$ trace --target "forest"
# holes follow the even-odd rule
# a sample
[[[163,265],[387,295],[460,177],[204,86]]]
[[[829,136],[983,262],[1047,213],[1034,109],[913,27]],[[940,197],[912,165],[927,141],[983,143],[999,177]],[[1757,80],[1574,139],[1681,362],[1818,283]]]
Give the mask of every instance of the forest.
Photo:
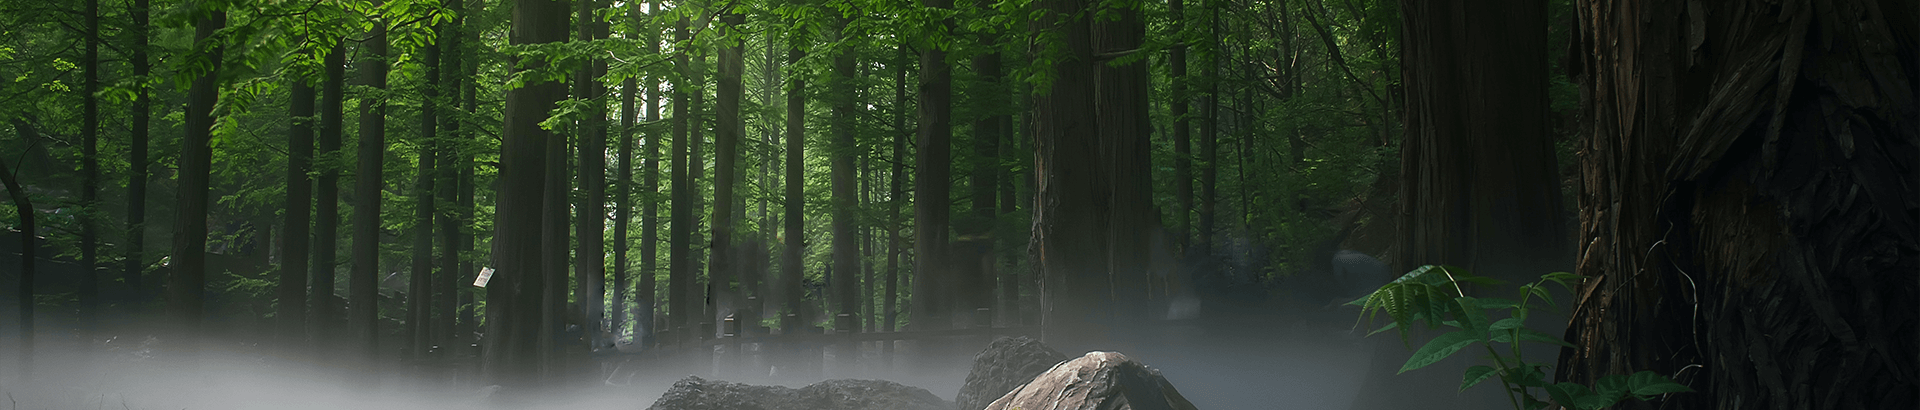
[[[998,336],[1025,336],[1066,353],[1055,372],[1086,351],[1116,351],[1147,365],[1167,391],[1114,381],[1126,408],[1240,408],[1703,408],[1910,409],[1920,405],[1920,56],[1920,2],[1888,0],[796,0],[0,0],[0,282],[0,386],[17,408],[470,408],[621,407],[671,409],[686,377],[795,386],[838,379],[881,379],[938,396],[933,408],[1016,409],[1024,389],[967,399]],[[1009,387],[1038,388],[1047,377],[1023,374]]]

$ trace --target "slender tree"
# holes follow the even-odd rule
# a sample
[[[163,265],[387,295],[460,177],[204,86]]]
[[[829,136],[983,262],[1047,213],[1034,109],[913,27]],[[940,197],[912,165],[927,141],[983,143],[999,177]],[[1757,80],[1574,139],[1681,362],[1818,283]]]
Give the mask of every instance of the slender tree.
[[[344,45],[336,44],[323,59],[323,74],[319,112],[319,134],[317,140],[316,166],[318,173],[315,190],[314,238],[311,277],[312,317],[310,331],[316,346],[334,346],[340,309],[336,304],[335,293],[339,215],[338,181],[342,161],[338,154],[342,144],[345,49]]]
[[[1170,134],[1172,141],[1174,170],[1173,193],[1176,205],[1174,212],[1175,233],[1174,238],[1183,247],[1191,237],[1191,220],[1194,209],[1191,140],[1190,98],[1188,94],[1188,55],[1185,7],[1185,0],[1168,0],[1168,7],[1171,20],[1169,25],[1176,42],[1169,50],[1168,71],[1170,113],[1172,117],[1172,128]]]
[[[968,311],[980,308],[994,308],[997,256],[993,251],[995,240],[993,231],[997,214],[996,209],[997,180],[1000,169],[998,144],[1010,123],[1001,98],[1007,95],[1001,91],[1002,63],[998,49],[999,35],[991,30],[979,34],[978,43],[993,50],[976,55],[972,62],[973,70],[979,77],[977,104],[986,114],[979,117],[973,124],[973,146],[974,154],[969,177],[971,203],[969,221],[963,225],[967,239],[960,247],[967,250],[961,253],[966,258],[960,265],[972,268],[969,288],[964,300]],[[975,0],[974,7],[989,10],[992,4],[987,0]]]
[[[434,240],[438,174],[438,161],[442,147],[438,140],[437,100],[439,96],[438,77],[440,73],[440,49],[430,46],[421,50],[424,72],[420,113],[420,130],[415,145],[418,170],[412,195],[415,202],[413,226],[409,233],[412,237],[412,262],[408,292],[408,312],[407,329],[410,337],[408,351],[415,357],[423,357],[433,343],[432,310],[434,303],[433,277],[434,261]]]
[[[804,227],[804,147],[806,99],[806,80],[804,75],[789,75],[786,106],[784,176],[784,243],[781,269],[785,292],[785,308],[789,314],[804,315],[802,285],[804,279],[802,257],[806,242]],[[798,65],[805,56],[800,37],[796,35],[788,39],[787,66],[792,67]],[[803,324],[782,322],[781,326],[784,333],[796,333]]]
[[[744,129],[740,105],[743,92],[744,38],[738,40],[728,39],[718,54],[717,64],[715,145],[715,176],[713,182],[715,192],[712,219],[710,282],[719,312],[723,315],[733,307],[732,279],[736,276],[736,256],[733,250],[733,233],[735,222],[735,194],[738,148]],[[745,16],[727,5],[728,11],[721,16],[721,35],[725,37],[742,36],[740,25],[745,22]]]
[[[149,0],[134,0],[130,6],[129,13],[131,17],[130,36],[134,39],[131,56],[132,76],[139,81],[135,87],[131,110],[128,189],[127,236],[126,256],[123,269],[123,285],[137,301],[144,301],[147,293],[142,280],[145,268],[145,226],[147,187],[150,163],[149,157],[149,125],[151,110],[149,91],[144,85],[151,68],[148,58]]]
[[[660,147],[663,140],[658,126],[649,127],[643,157],[643,191],[647,197],[643,201],[641,214],[642,238],[640,278],[640,288],[637,295],[636,304],[642,315],[636,319],[651,333],[656,332],[655,312],[658,305],[657,280],[658,245],[659,171]],[[645,101],[645,117],[648,124],[660,121],[660,92],[657,78],[649,76],[646,80]],[[641,36],[647,43],[645,48],[649,53],[658,54],[660,50],[658,30],[645,29],[646,25],[636,24],[645,33]],[[662,4],[656,0],[650,4],[649,15]]]
[[[580,324],[588,342],[597,340],[602,330],[601,325],[604,314],[604,296],[606,279],[604,234],[606,223],[605,203],[607,198],[605,168],[607,127],[604,97],[605,87],[597,78],[606,71],[606,61],[599,58],[591,58],[582,70],[576,71],[576,97],[590,102],[582,120],[578,140],[578,159],[580,186],[585,191],[577,210],[577,226],[578,254],[575,261],[576,302],[585,322]],[[606,37],[602,32],[604,23],[595,14],[601,3],[593,0],[577,0],[577,41],[588,42]]]
[[[1217,159],[1220,109],[1218,91],[1220,57],[1219,42],[1220,23],[1219,12],[1219,0],[1208,0],[1207,9],[1209,16],[1208,34],[1211,40],[1205,50],[1204,68],[1200,82],[1204,99],[1202,105],[1203,117],[1199,126],[1200,136],[1200,152],[1196,154],[1201,173],[1200,205],[1198,209],[1197,242],[1190,255],[1204,259],[1212,257],[1214,245],[1214,230],[1216,211],[1218,168]]]
[[[312,182],[309,177],[314,151],[315,91],[309,79],[295,76],[290,94],[290,115],[292,124],[289,129],[288,148],[287,194],[281,254],[282,258],[276,318],[280,323],[280,335],[287,344],[296,345],[305,341],[308,263],[312,198]]]
[[[457,201],[463,184],[460,176],[464,147],[458,140],[464,131],[458,118],[461,83],[459,79],[463,62],[460,17],[436,25],[434,35],[442,54],[437,77],[430,79],[435,85],[431,99],[435,105],[437,118],[443,131],[435,141],[438,147],[435,192],[439,266],[430,285],[435,289],[434,304],[429,310],[436,316],[428,342],[451,348],[460,341],[456,313],[461,304],[458,299],[464,287],[460,241],[471,220],[461,217],[464,209]],[[451,11],[458,16],[464,16],[463,5],[454,4]]]
[[[82,159],[81,211],[78,216],[80,228],[79,238],[81,275],[77,291],[83,325],[93,320],[99,306],[98,245],[95,217],[99,181],[98,146],[99,116],[99,102],[96,94],[99,88],[99,61],[98,52],[100,39],[99,0],[86,0],[83,19],[85,24],[82,91],[82,119],[81,123]]]
[[[902,228],[901,206],[906,197],[904,192],[907,113],[904,106],[907,100],[906,88],[909,54],[908,45],[902,44],[897,47],[897,55],[892,63],[895,69],[895,100],[894,137],[892,141],[892,168],[889,175],[888,250],[883,307],[884,314],[883,329],[890,332],[897,330],[897,309],[899,274],[903,241],[900,232]]]
[[[37,273],[35,264],[38,257],[37,227],[34,207],[29,196],[18,181],[13,168],[9,167],[0,155],[0,181],[8,191],[16,212],[20,217],[21,238],[19,251],[21,256],[17,296],[19,319],[19,360],[24,373],[31,373],[35,346],[35,277]]]
[[[386,151],[385,125],[386,121],[385,96],[377,94],[387,87],[387,31],[384,17],[375,17],[376,22],[363,45],[365,59],[358,64],[362,84],[376,91],[360,98],[359,133],[355,178],[352,243],[350,250],[352,262],[349,278],[349,329],[352,336],[353,356],[367,360],[366,366],[376,366],[378,325],[379,248],[384,166]]]
[[[627,269],[629,264],[630,236],[629,227],[632,215],[632,198],[633,136],[637,115],[635,94],[638,90],[638,81],[634,78],[627,78],[621,85],[620,133],[617,145],[617,157],[614,202],[615,214],[613,232],[614,239],[612,273],[613,286],[611,308],[612,328],[608,330],[617,335],[621,334],[628,319],[625,301],[629,292]],[[635,4],[633,12],[637,15],[639,5]],[[635,17],[636,27],[640,19]],[[640,298],[644,300],[647,296],[643,294]]]
[[[695,315],[689,310],[694,306],[686,296],[691,288],[688,259],[692,225],[690,220],[694,212],[691,206],[693,188],[689,180],[687,139],[688,129],[688,85],[684,78],[690,70],[684,49],[689,36],[686,19],[682,18],[676,23],[673,34],[675,43],[674,65],[681,75],[672,78],[671,161],[671,193],[669,245],[668,325],[672,330],[677,342],[686,338],[688,326]]]

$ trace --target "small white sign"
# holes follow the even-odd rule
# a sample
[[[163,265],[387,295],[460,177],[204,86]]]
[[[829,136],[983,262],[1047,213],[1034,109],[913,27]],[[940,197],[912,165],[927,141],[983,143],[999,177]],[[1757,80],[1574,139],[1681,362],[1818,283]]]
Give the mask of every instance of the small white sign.
[[[483,267],[478,274],[476,280],[473,284],[474,287],[479,287],[483,288],[486,287],[492,276],[495,270],[489,267]]]

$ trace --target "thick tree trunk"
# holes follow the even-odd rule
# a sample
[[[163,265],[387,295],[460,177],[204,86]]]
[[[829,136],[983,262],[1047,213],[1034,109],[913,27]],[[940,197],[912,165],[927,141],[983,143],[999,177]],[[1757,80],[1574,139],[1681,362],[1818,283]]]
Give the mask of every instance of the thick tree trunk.
[[[312,198],[312,184],[309,176],[314,152],[313,131],[315,105],[315,91],[306,78],[294,78],[290,95],[290,114],[292,125],[289,133],[288,152],[287,195],[281,255],[281,270],[276,317],[280,325],[278,333],[286,347],[302,346],[305,341],[308,263]]]
[[[1153,209],[1150,175],[1149,73],[1146,58],[1129,64],[1116,66],[1100,61],[1093,67],[1097,99],[1095,107],[1104,172],[1110,183],[1106,220],[1108,302],[1104,305],[1116,329],[1134,321],[1147,320],[1149,267],[1148,239],[1157,219]],[[1128,52],[1140,48],[1144,42],[1146,25],[1139,8],[1124,8],[1118,11],[1116,20],[1100,20],[1092,25],[1091,47],[1097,55]]]
[[[1100,306],[1106,295],[1109,232],[1104,220],[1107,213],[1109,178],[1103,164],[1095,108],[1096,83],[1090,74],[1095,71],[1088,13],[1092,6],[1084,0],[1047,0],[1042,5],[1048,13],[1036,22],[1038,28],[1061,31],[1066,55],[1053,63],[1058,74],[1045,94],[1036,97],[1036,171],[1040,179],[1034,211],[1036,251],[1045,284],[1041,288],[1045,293],[1041,300],[1043,338],[1049,345],[1076,352],[1089,342],[1103,338],[1098,329],[1106,321]]]
[[[561,138],[538,125],[566,92],[566,83],[550,81],[530,84],[507,92],[502,144],[494,243],[494,256],[498,267],[487,289],[487,348],[483,350],[483,368],[490,383],[506,386],[509,392],[530,387],[535,379],[529,377],[538,371],[537,339],[540,335],[542,291],[542,226],[548,140]],[[510,43],[517,45],[554,43],[567,40],[568,10],[561,2],[549,0],[517,0],[513,9]],[[528,70],[539,68],[545,62],[534,60],[518,62]]]
[[[349,275],[349,325],[353,349],[350,354],[370,369],[377,364],[379,265],[380,228],[386,139],[385,134],[385,104],[383,96],[365,95],[360,98],[360,124],[355,180],[351,253],[352,263]],[[376,22],[365,44],[366,59],[359,64],[362,84],[383,91],[387,84],[387,30],[384,22]]]
[[[918,169],[914,181],[915,261],[910,323],[917,330],[937,330],[950,328],[954,319],[952,311],[956,303],[954,285],[964,284],[954,280],[955,269],[948,265],[948,228],[949,224],[952,126],[951,121],[951,66],[946,62],[947,52],[937,47],[926,47],[921,51],[918,103],[919,130],[916,139],[915,163]],[[940,9],[952,9],[952,0],[921,0],[925,6]],[[952,26],[952,21],[942,21],[943,25]]]
[[[225,27],[225,12],[210,12],[196,18],[195,43],[205,57],[214,62],[214,68],[195,79],[190,87],[179,163],[176,214],[170,263],[171,276],[167,287],[170,312],[174,322],[172,326],[181,341],[177,346],[190,353],[195,350],[194,340],[200,334],[204,308],[203,294],[205,289],[206,263],[205,253],[207,232],[206,219],[208,203],[211,157],[210,136],[214,125],[212,113],[218,97],[218,75],[223,48],[207,43],[214,33]]]
[[[340,307],[336,305],[335,293],[339,215],[338,187],[341,164],[337,155],[342,143],[345,56],[347,51],[343,45],[337,45],[325,56],[319,110],[319,133],[316,143],[318,151],[315,158],[326,162],[316,162],[317,172],[315,198],[314,237],[311,276],[310,334],[314,345],[331,350],[336,348]]]
[[[1010,118],[1005,114],[1004,94],[1001,82],[1002,72],[998,33],[983,33],[977,41],[995,51],[983,53],[973,58],[972,65],[981,82],[979,106],[987,113],[973,123],[973,144],[974,156],[969,180],[971,205],[969,220],[961,227],[965,229],[961,243],[955,247],[956,258],[964,258],[959,265],[971,268],[968,290],[965,295],[962,313],[968,313],[981,308],[995,309],[995,299],[997,256],[994,250],[996,238],[994,234],[996,216],[999,163],[999,142],[1009,125]],[[983,9],[992,7],[987,0],[976,0],[974,6]]]
[[[1909,409],[1920,405],[1920,319],[1911,302],[1920,289],[1912,274],[1920,269],[1920,241],[1916,241],[1920,126],[1917,8],[1913,2],[1850,0],[1827,2],[1578,2],[1578,24],[1569,65],[1585,99],[1586,140],[1582,144],[1578,273],[1590,278],[1576,301],[1569,335],[1578,348],[1562,351],[1559,377],[1587,384],[1605,375],[1644,370],[1671,375],[1698,392],[1671,396],[1663,406],[1686,408]]]
[[[859,206],[856,196],[856,179],[854,159],[856,152],[854,129],[855,102],[854,89],[855,54],[851,49],[834,52],[831,64],[831,80],[828,85],[828,94],[831,102],[829,123],[831,128],[829,171],[831,187],[832,271],[838,275],[831,282],[836,297],[835,312],[852,320],[857,304],[855,281],[859,271],[854,210]],[[847,37],[847,18],[835,15],[833,31],[844,41]],[[836,314],[835,331],[846,331],[851,322],[842,323]]]

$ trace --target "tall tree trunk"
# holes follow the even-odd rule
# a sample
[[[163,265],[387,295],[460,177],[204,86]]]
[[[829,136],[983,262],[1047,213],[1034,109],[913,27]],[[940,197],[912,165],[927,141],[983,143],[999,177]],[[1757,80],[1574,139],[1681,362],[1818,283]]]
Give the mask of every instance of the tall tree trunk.
[[[743,41],[733,41],[721,49],[717,56],[715,146],[715,167],[710,264],[710,284],[717,314],[724,316],[734,308],[732,283],[737,271],[735,262],[739,260],[732,249],[735,220],[735,190],[739,140],[744,130],[740,104],[743,93],[744,48]],[[730,11],[721,16],[721,37],[737,33],[746,18],[743,14]]]
[[[1671,375],[1698,392],[1670,396],[1658,407],[1689,408],[1906,409],[1920,404],[1920,319],[1912,299],[1920,290],[1913,273],[1920,270],[1920,226],[1915,220],[1920,166],[1920,98],[1919,6],[1912,2],[1850,0],[1826,2],[1577,2],[1578,21],[1568,65],[1585,101],[1579,194],[1578,273],[1589,278],[1576,303],[1568,335],[1577,348],[1561,351],[1559,379],[1589,384],[1606,375],[1645,370]]]
[[[784,228],[784,242],[781,271],[784,277],[785,309],[789,314],[804,316],[802,256],[806,243],[804,227],[804,147],[806,99],[806,76],[797,74],[787,77],[791,82],[787,91],[785,135]],[[801,38],[789,38],[787,66],[799,65],[806,53],[800,48]],[[782,321],[782,333],[789,334],[800,332],[798,327],[805,324]]]
[[[635,94],[638,90],[638,81],[630,77],[621,84],[621,122],[617,153],[615,200],[613,263],[612,278],[614,285],[610,310],[612,314],[612,328],[608,330],[616,336],[622,334],[628,316],[625,300],[629,292],[627,272],[630,246],[629,227],[632,214],[632,185],[633,135],[637,116]],[[642,293],[641,300],[647,296]]]
[[[551,381],[559,373],[555,365],[567,314],[566,310],[570,251],[573,245],[568,232],[571,205],[568,200],[572,189],[567,155],[569,147],[566,134],[557,133],[545,140],[542,151],[546,157],[544,165],[541,217],[541,292],[538,297],[539,327],[539,375],[543,381]]]
[[[833,53],[828,93],[831,100],[829,124],[831,129],[829,170],[831,187],[832,271],[839,275],[830,282],[836,297],[835,312],[852,319],[857,303],[855,281],[859,273],[855,215],[854,211],[859,206],[855,190],[857,184],[853,158],[856,152],[854,129],[854,87],[855,53],[851,50],[840,50]],[[848,38],[847,28],[848,18],[844,16],[833,16],[832,32],[843,41]],[[845,331],[853,322],[843,322],[835,315],[835,331]]]
[[[386,152],[384,96],[366,95],[360,98],[360,125],[355,180],[352,241],[351,248],[352,264],[349,276],[349,328],[352,335],[353,357],[368,361],[362,364],[370,369],[377,364],[379,267],[379,251],[384,162]],[[362,84],[377,90],[385,90],[387,83],[387,31],[384,21],[377,21],[364,44],[366,59],[359,64]]]
[[[566,83],[559,81],[545,81],[508,90],[502,128],[503,132],[493,254],[498,267],[487,289],[487,349],[483,350],[483,369],[490,383],[506,386],[510,392],[533,385],[530,376],[538,372],[537,338],[541,335],[542,269],[542,226],[548,140],[562,138],[538,126],[566,92]],[[509,42],[515,45],[547,44],[566,41],[569,16],[563,2],[549,0],[515,0]],[[524,70],[540,69],[546,62],[535,59],[515,62]]]
[[[194,341],[200,333],[204,309],[203,293],[206,286],[206,248],[209,183],[211,159],[210,135],[214,125],[212,113],[218,96],[218,75],[223,49],[210,40],[214,33],[225,27],[225,12],[207,12],[196,17],[195,48],[214,64],[212,68],[194,79],[190,87],[179,163],[176,214],[170,263],[171,276],[167,285],[169,308],[183,351],[191,352],[196,349]],[[32,243],[31,231],[23,240]],[[25,309],[30,314],[31,306]]]
[[[97,260],[98,240],[96,228],[97,200],[99,178],[98,149],[99,114],[98,99],[95,95],[99,88],[99,64],[98,51],[100,38],[99,0],[86,0],[84,13],[85,37],[83,64],[81,133],[82,139],[82,166],[81,211],[78,216],[81,277],[77,289],[83,331],[90,328],[100,304],[98,289],[99,282]]]
[[[19,355],[21,374],[31,374],[35,347],[35,277],[37,273],[35,265],[39,244],[37,240],[36,209],[32,204],[29,196],[17,179],[11,167],[4,160],[4,156],[0,156],[0,183],[4,183],[21,221],[20,276],[17,295],[19,319]]]
[[[1170,28],[1174,37],[1180,40],[1169,51],[1170,114],[1173,118],[1171,134],[1173,149],[1174,177],[1173,186],[1176,208],[1173,212],[1176,234],[1174,238],[1183,251],[1191,255],[1198,253],[1189,250],[1185,245],[1192,239],[1192,215],[1194,211],[1191,130],[1190,97],[1187,92],[1188,84],[1187,38],[1184,0],[1167,0],[1171,17]]]
[[[476,163],[472,149],[464,149],[457,152],[458,172],[458,186],[456,190],[458,219],[463,229],[459,230],[456,247],[462,254],[475,255],[477,242],[475,185]],[[479,31],[467,24],[471,17],[460,3],[456,2],[457,17],[460,41],[459,48],[463,57],[458,76],[453,79],[459,86],[450,89],[458,90],[462,114],[477,113],[478,71],[479,62],[476,56],[480,53],[472,51],[475,45],[482,44]],[[466,287],[477,280],[478,272],[475,266],[477,256],[460,258],[458,281],[453,285],[460,290],[457,306],[466,306],[460,310],[455,332],[461,341],[477,341],[475,329],[480,321],[476,319],[480,305],[476,300],[481,294]],[[475,143],[481,127],[477,122],[459,136],[463,145],[470,147]],[[491,261],[498,262],[503,260],[495,256]]]
[[[673,61],[681,76],[672,77],[671,162],[671,198],[669,244],[668,326],[677,342],[684,340],[691,331],[687,328],[695,314],[690,311],[694,306],[686,297],[692,288],[689,272],[689,243],[692,227],[691,219],[694,213],[691,205],[694,189],[689,182],[687,135],[689,130],[687,81],[682,78],[690,71],[686,50],[675,47]],[[688,41],[687,20],[683,18],[677,22],[673,32],[675,44],[683,44]]]
[[[1048,91],[1036,98],[1036,169],[1039,182],[1033,219],[1036,225],[1037,256],[1045,283],[1041,288],[1046,291],[1041,300],[1043,339],[1051,345],[1074,351],[1095,337],[1101,319],[1099,306],[1106,290],[1107,230],[1102,217],[1108,205],[1108,181],[1102,160],[1095,106],[1096,82],[1091,78],[1096,66],[1090,34],[1089,3],[1085,0],[1048,0],[1041,4],[1047,12],[1036,24],[1039,29],[1061,31],[1066,55],[1053,63],[1057,74]]]
[[[659,166],[659,152],[663,136],[658,126],[649,126],[644,155],[643,185],[642,190],[646,196],[642,206],[641,219],[642,232],[641,265],[639,274],[640,288],[636,297],[637,308],[641,313],[636,322],[646,326],[647,336],[637,336],[636,340],[651,340],[650,334],[657,332],[655,318],[658,304],[657,281],[658,242]],[[645,117],[648,124],[660,121],[658,78],[646,77],[645,104]],[[654,54],[659,54],[659,30],[644,29],[645,49]],[[656,0],[649,7],[649,17],[662,4]]]
[[[151,103],[147,86],[136,86],[134,90],[131,113],[129,158],[127,232],[127,252],[123,269],[123,285],[135,302],[144,302],[148,294],[142,279],[145,269],[145,226],[147,187],[151,163],[149,157],[149,124],[151,112]],[[132,18],[131,35],[135,40],[130,59],[133,77],[144,82],[150,72],[148,57],[150,0],[133,0],[129,12]]]
[[[416,358],[424,357],[432,343],[433,272],[434,217],[436,213],[436,201],[439,152],[444,149],[438,141],[437,99],[439,95],[437,81],[440,73],[439,48],[430,46],[421,50],[422,62],[426,69],[422,84],[421,121],[419,139],[417,143],[417,178],[412,195],[415,203],[413,227],[410,231],[412,238],[412,270],[410,274],[408,319],[407,326],[410,339],[409,352]]]
[[[309,177],[314,151],[315,91],[308,79],[295,77],[290,95],[290,114],[292,123],[289,134],[286,215],[281,254],[281,270],[276,317],[280,325],[279,334],[286,347],[302,346],[305,338],[310,223],[312,202],[312,183]]]
[[[883,307],[884,314],[883,329],[888,332],[896,331],[898,327],[897,313],[898,289],[903,241],[900,232],[902,228],[901,205],[905,200],[906,194],[904,190],[906,141],[909,135],[906,127],[908,114],[905,107],[907,100],[906,86],[910,52],[906,44],[897,46],[897,54],[892,64],[895,68],[894,110],[895,114],[892,143],[892,168],[888,178],[890,186],[888,201],[889,205],[887,230],[889,251],[886,264],[886,274]]]
[[[947,257],[951,162],[951,68],[946,61],[947,52],[937,47],[927,46],[921,52],[918,109],[919,125],[916,141],[916,167],[914,212],[915,218],[915,278],[912,296],[911,323],[915,330],[936,330],[951,328],[953,319],[952,312],[956,300],[952,296],[956,282]],[[939,9],[952,9],[952,0],[922,0],[924,6]],[[951,27],[952,20],[939,23]]]
[[[700,331],[701,324],[715,320],[711,279],[701,286],[701,280],[704,262],[700,259],[707,247],[696,245],[702,243],[701,211],[706,209],[705,192],[701,184],[705,171],[705,92],[706,54],[704,49],[692,48],[688,91],[692,93],[689,104],[688,164],[687,185],[690,189],[688,198],[691,209],[689,220],[689,232],[687,257],[689,284],[687,297],[697,313],[691,317],[690,326]]]
[[[994,251],[996,239],[994,229],[996,225],[999,163],[999,143],[1010,124],[1010,118],[1006,113],[1002,80],[1001,56],[999,52],[999,34],[994,32],[980,34],[979,42],[994,51],[982,53],[974,57],[972,63],[975,73],[980,76],[982,100],[979,105],[987,114],[975,121],[973,141],[974,156],[969,183],[971,191],[971,220],[965,225],[970,237],[956,248],[957,257],[966,257],[961,265],[973,268],[971,291],[966,296],[965,314],[979,308],[996,308],[995,299],[997,256]],[[975,0],[974,7],[982,9],[991,9],[991,1]]]
[[[1095,107],[1104,171],[1111,184],[1108,199],[1106,221],[1108,299],[1105,304],[1115,329],[1133,321],[1149,319],[1146,308],[1151,304],[1127,302],[1150,300],[1147,285],[1150,276],[1148,240],[1157,218],[1152,207],[1152,191],[1150,173],[1149,74],[1146,58],[1128,64],[1116,66],[1101,61],[1094,64],[1095,93],[1098,97]],[[1097,55],[1108,55],[1140,49],[1144,41],[1146,25],[1140,9],[1133,7],[1117,9],[1117,19],[1096,21],[1092,26],[1091,46]]]
[[[434,35],[443,49],[437,76],[432,79],[436,87],[433,101],[437,108],[445,106],[450,115],[436,115],[444,130],[437,142],[441,148],[435,155],[440,155],[436,176],[436,204],[437,232],[439,239],[439,272],[435,274],[432,285],[437,293],[434,297],[435,306],[429,309],[437,317],[431,330],[430,343],[446,346],[441,351],[450,352],[462,340],[456,317],[459,306],[458,297],[470,281],[462,282],[464,269],[460,269],[462,229],[470,229],[471,221],[461,217],[464,209],[458,198],[462,183],[459,173],[465,150],[458,138],[464,136],[458,114],[463,55],[460,17],[436,26]],[[457,16],[465,16],[463,6],[455,4],[452,11]]]
[[[1199,201],[1197,235],[1198,242],[1190,256],[1208,260],[1213,254],[1216,212],[1218,172],[1217,160],[1219,125],[1219,89],[1220,41],[1219,0],[1211,0],[1212,4],[1207,5],[1210,16],[1208,34],[1212,40],[1208,46],[1202,78],[1202,92],[1205,97],[1202,108],[1204,117],[1199,128],[1201,134],[1200,153],[1196,154],[1201,170],[1201,191]]]
[[[343,45],[335,45],[323,59],[323,74],[319,112],[319,134],[316,142],[318,151],[315,158],[324,162],[317,162],[313,254],[312,258],[310,334],[314,345],[333,350],[337,344],[339,313],[335,293],[339,215],[338,180],[342,164],[338,155],[342,143],[344,74],[346,49]]]
[[[575,298],[585,323],[580,323],[585,340],[598,343],[604,314],[605,270],[606,180],[605,174],[606,138],[605,86],[596,79],[606,71],[606,61],[592,57],[576,75],[576,97],[591,102],[580,124],[582,128],[578,134],[580,184],[585,193],[581,204],[576,207],[578,251],[575,267]],[[602,3],[592,0],[575,0],[577,7],[577,40],[587,42],[606,37],[600,30],[603,24],[594,14]]]

